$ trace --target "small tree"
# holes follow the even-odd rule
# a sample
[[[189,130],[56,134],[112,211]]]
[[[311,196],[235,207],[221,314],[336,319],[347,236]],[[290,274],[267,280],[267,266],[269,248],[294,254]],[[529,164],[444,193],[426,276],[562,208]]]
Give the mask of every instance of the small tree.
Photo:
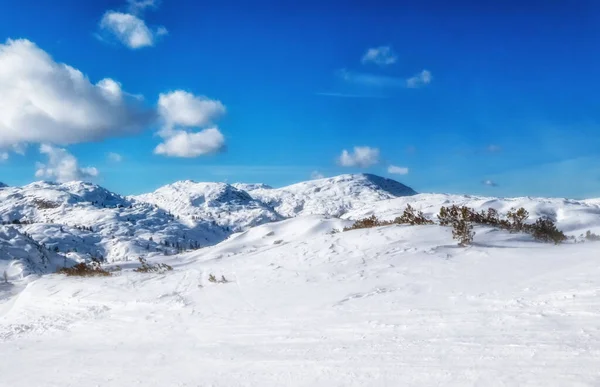
[[[552,220],[548,218],[539,218],[534,224],[530,226],[531,233],[533,237],[537,240],[559,244],[567,239],[566,235],[562,231],[558,230],[556,226]]]
[[[470,210],[466,207],[462,207],[459,212],[459,216],[452,225],[454,230],[452,232],[453,238],[459,241],[459,245],[464,247],[469,245],[472,243],[475,233],[473,230],[473,227],[470,221]]]
[[[416,212],[414,208],[408,204],[404,211],[402,216],[395,218],[393,222],[398,224],[422,225],[427,224],[433,224],[433,222],[425,217],[422,211]]]
[[[510,223],[511,230],[518,232],[525,230],[525,222],[529,216],[529,213],[524,208],[520,208],[516,211],[513,207],[507,214],[507,218],[509,219]]]

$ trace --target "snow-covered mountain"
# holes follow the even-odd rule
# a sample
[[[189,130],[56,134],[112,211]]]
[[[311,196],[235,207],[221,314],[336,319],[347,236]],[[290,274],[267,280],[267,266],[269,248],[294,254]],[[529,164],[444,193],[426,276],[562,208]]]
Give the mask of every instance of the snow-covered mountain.
[[[113,260],[135,259],[139,256],[143,256],[164,253],[174,253],[183,248],[206,246],[222,240],[228,235],[223,229],[203,220],[189,224],[176,220],[175,216],[149,203],[138,202],[123,197],[94,184],[78,182],[64,183],[36,182],[23,187],[8,187],[0,190],[0,220],[5,224],[12,224],[50,250],[68,254],[74,258],[93,257]]]
[[[132,198],[138,202],[150,203],[169,211],[183,221],[192,224],[198,220],[210,221],[230,232],[239,232],[256,225],[283,219],[271,207],[260,201],[256,200],[245,191],[225,183],[207,183],[185,180],[164,186],[152,193],[136,196]]]
[[[111,261],[134,260],[138,257],[172,254],[186,250],[213,245],[222,241],[232,234],[245,231],[256,226],[298,216],[320,215],[348,220],[357,219],[373,214],[385,219],[394,219],[410,204],[433,218],[441,206],[453,204],[465,205],[478,209],[496,208],[502,213],[513,207],[525,207],[533,218],[548,216],[556,221],[559,227],[574,236],[589,230],[600,234],[600,200],[593,199],[581,201],[560,199],[526,198],[505,199],[441,194],[418,194],[412,189],[398,182],[369,174],[359,174],[307,181],[281,188],[272,188],[262,184],[233,184],[180,181],[160,188],[154,192],[132,197],[124,197],[94,184],[78,182],[65,183],[37,182],[21,187],[5,187],[0,190],[0,220],[47,249],[73,260],[96,257]],[[0,247],[0,253],[9,245],[18,245],[14,238],[0,233],[0,239],[5,247]],[[38,262],[34,256],[30,262]]]
[[[403,196],[410,196],[416,194],[413,189],[393,180],[369,174],[357,174],[355,175],[342,175],[334,177],[307,181],[277,189],[261,188],[254,189],[249,193],[253,197],[271,206],[282,216],[289,217],[311,214],[317,214],[331,216],[341,216],[351,210],[359,208],[367,204]]]

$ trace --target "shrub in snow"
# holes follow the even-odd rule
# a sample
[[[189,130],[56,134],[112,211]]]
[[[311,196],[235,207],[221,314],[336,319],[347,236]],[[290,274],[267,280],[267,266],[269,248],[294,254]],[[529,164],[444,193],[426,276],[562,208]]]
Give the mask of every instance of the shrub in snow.
[[[529,213],[523,208],[516,210],[513,208],[507,213],[507,217],[510,222],[510,230],[514,232],[519,232],[524,231],[526,226],[525,223],[529,216]]]
[[[227,283],[229,282],[222,274],[221,279],[217,279],[216,276],[215,276],[211,273],[209,276],[208,281],[212,283]]]
[[[600,235],[593,233],[589,230],[588,230],[585,235],[586,236],[581,235],[588,241],[600,241]]]
[[[408,204],[404,211],[403,215],[394,219],[393,223],[398,224],[423,225],[433,224],[433,222],[425,217],[422,211],[416,212],[414,208]]]
[[[553,221],[547,218],[540,218],[532,225],[527,225],[526,228],[532,235],[535,239],[540,241],[547,242],[554,242],[555,244],[559,244],[567,239],[566,235],[562,231],[558,230],[556,226]]]
[[[359,229],[369,228],[376,227],[384,225],[389,224],[389,221],[388,223],[380,221],[374,214],[369,217],[357,220],[352,226],[346,227],[342,231],[347,231]]]
[[[164,272],[173,270],[171,266],[164,263],[153,264],[149,264],[145,258],[139,257],[138,259],[141,265],[141,266],[133,270],[136,272],[147,273],[155,272],[160,273],[164,273]]]
[[[98,261],[93,261],[89,263],[83,262],[77,264],[72,267],[64,267],[57,270],[57,274],[64,274],[68,276],[79,276],[83,277],[102,276],[111,276],[110,272],[102,268]]]
[[[473,230],[473,226],[471,222],[471,211],[466,207],[462,207],[459,211],[456,219],[454,219],[452,224],[453,230],[452,232],[453,238],[459,241],[459,245],[464,247],[471,244],[473,240],[475,233]]]

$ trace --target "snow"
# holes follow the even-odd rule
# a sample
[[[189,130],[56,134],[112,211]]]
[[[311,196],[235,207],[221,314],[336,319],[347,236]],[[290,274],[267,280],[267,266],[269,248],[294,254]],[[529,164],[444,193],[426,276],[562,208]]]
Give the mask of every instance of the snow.
[[[261,386],[513,386],[592,386],[600,384],[600,266],[597,259],[600,242],[568,243],[558,246],[535,242],[528,235],[475,226],[475,243],[467,248],[457,247],[449,228],[438,226],[389,226],[338,233],[355,219],[373,214],[389,220],[401,213],[407,203],[431,216],[444,204],[468,205],[478,209],[524,207],[534,216],[550,215],[570,236],[600,229],[600,201],[534,198],[493,198],[436,194],[415,194],[365,175],[345,175],[277,189],[212,183],[179,182],[144,196],[150,203],[105,192],[99,187],[80,183],[60,184],[37,183],[23,188],[6,188],[0,191],[0,217],[27,216],[34,224],[0,226],[0,270],[10,268],[9,284],[0,284],[0,378],[2,386]],[[145,255],[150,263],[167,262],[174,270],[162,274],[133,272],[134,263],[116,259],[123,270],[108,278],[75,278],[51,274],[66,256],[40,250],[41,243],[99,247],[117,240],[115,250],[131,248],[151,235],[163,237],[207,232],[205,226],[219,215],[225,220],[215,230],[241,223],[236,230],[213,237],[214,243],[199,250],[166,256],[156,251]],[[93,233],[62,225],[79,219],[94,226]],[[57,208],[39,209],[33,202],[38,197],[59,204]],[[118,207],[102,207],[97,198],[111,202]],[[75,261],[85,257],[73,252],[66,257]],[[228,280],[224,283],[210,282],[211,275]],[[123,217],[136,218],[132,226]],[[56,223],[42,222],[51,217]]]

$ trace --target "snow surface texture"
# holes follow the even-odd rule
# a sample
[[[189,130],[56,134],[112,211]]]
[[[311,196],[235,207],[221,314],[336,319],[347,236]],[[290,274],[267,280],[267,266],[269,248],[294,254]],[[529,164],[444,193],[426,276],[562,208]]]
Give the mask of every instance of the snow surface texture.
[[[9,283],[0,283],[0,386],[35,386],[377,386],[470,385],[493,386],[595,386],[600,384],[600,285],[599,242],[569,243],[557,246],[535,242],[529,236],[478,226],[473,247],[458,248],[449,228],[438,226],[390,226],[345,232],[334,232],[371,213],[388,220],[400,214],[408,203],[432,217],[442,205],[463,204],[479,209],[496,208],[501,212],[523,205],[533,217],[550,216],[569,236],[600,229],[600,201],[529,198],[506,199],[417,193],[398,183],[371,175],[345,175],[276,189],[258,185],[179,182],[139,197],[125,198],[88,183],[36,183],[20,188],[0,188],[0,217],[5,223],[18,219],[32,224],[0,226],[0,273],[7,271]],[[105,252],[124,269],[110,278],[73,278],[51,274],[56,267]],[[169,263],[175,270],[162,274],[133,272],[136,262],[123,262],[124,257],[135,257],[145,255],[150,263]],[[207,247],[178,255],[160,242],[183,243],[193,238],[202,239]],[[34,372],[22,372],[24,363]]]
[[[595,386],[600,382],[597,366],[600,358],[600,269],[597,244],[589,243],[556,246],[532,242],[526,236],[477,228],[478,246],[457,249],[448,229],[437,226],[393,226],[331,234],[330,230],[339,228],[350,222],[318,216],[307,216],[255,227],[215,246],[182,255],[154,259],[174,266],[174,270],[165,274],[144,274],[127,271],[110,278],[77,279],[54,275],[43,276],[0,305],[0,373],[3,385],[14,387],[45,386],[323,386],[516,386]],[[210,274],[228,279],[228,283],[209,282]],[[23,363],[36,372],[21,372]]]

